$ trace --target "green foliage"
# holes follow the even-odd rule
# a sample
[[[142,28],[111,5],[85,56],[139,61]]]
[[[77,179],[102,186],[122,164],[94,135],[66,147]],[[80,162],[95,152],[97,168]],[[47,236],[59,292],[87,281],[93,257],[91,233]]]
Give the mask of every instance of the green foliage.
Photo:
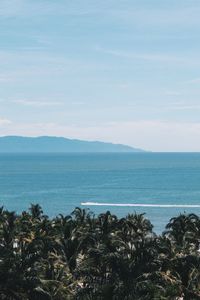
[[[24,211],[19,216],[0,207],[0,300],[60,300],[64,299],[103,300],[111,299],[122,300],[136,299],[140,300],[165,299],[173,300],[178,299],[200,299],[200,253],[199,249],[200,237],[200,218],[194,214],[183,214],[170,220],[166,227],[166,231],[160,237],[154,233],[152,224],[145,218],[144,214],[132,214],[120,219],[108,212],[95,216],[88,210],[76,208],[72,214],[67,216],[60,215],[52,219],[43,214],[41,207],[33,204],[28,212]]]

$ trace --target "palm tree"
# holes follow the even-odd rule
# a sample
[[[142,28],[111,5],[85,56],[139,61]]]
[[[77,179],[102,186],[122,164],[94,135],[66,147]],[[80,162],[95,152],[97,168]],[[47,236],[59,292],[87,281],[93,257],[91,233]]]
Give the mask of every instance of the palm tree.
[[[182,214],[177,217],[172,218],[168,224],[166,225],[166,229],[167,229],[164,233],[168,238],[172,240],[177,247],[181,248],[183,247],[188,248],[192,246],[195,246],[196,250],[199,246],[200,234],[200,219],[197,215],[193,214],[185,215],[187,214]]]
[[[31,204],[30,210],[29,208],[31,214],[34,219],[41,219],[39,218],[43,215],[43,211],[40,205],[38,204]]]
[[[5,300],[50,300],[81,299],[120,299],[128,300],[135,299],[169,299],[176,300],[182,297],[187,300],[194,299],[200,299],[200,255],[199,251],[200,231],[200,218],[194,214],[182,215],[171,219],[164,233],[158,237],[154,232],[152,224],[145,218],[144,214],[132,214],[120,219],[108,211],[95,217],[90,211],[76,208],[72,214],[67,216],[60,215],[52,219],[44,215],[39,205],[32,205],[29,212],[24,211],[19,216],[0,207],[0,299]]]

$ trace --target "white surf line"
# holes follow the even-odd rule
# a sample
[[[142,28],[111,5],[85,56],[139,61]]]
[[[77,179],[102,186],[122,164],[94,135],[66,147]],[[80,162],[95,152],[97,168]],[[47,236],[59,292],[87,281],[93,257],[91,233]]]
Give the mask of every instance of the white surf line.
[[[81,205],[84,206],[104,206],[129,207],[149,207],[166,208],[200,208],[200,205],[184,204],[149,204],[129,203],[108,203],[90,202],[82,202]]]

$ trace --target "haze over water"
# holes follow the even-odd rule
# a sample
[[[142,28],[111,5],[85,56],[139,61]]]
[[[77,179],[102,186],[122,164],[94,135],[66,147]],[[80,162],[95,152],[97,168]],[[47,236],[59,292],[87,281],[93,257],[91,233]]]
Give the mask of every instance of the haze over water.
[[[15,210],[19,212],[29,207],[30,203],[39,203],[43,208],[45,213],[53,216],[59,213],[68,214],[77,206],[81,206],[81,203],[87,203],[83,208],[89,207],[96,213],[105,212],[107,209],[121,217],[129,213],[145,213],[154,225],[154,229],[158,232],[164,229],[165,225],[171,217],[175,216],[184,211],[200,214],[200,154],[196,153],[139,153],[115,154],[30,154],[26,155],[22,154],[0,154],[0,204],[11,210]],[[99,205],[87,205],[88,202],[96,203]],[[189,205],[197,207],[184,207],[184,205]],[[104,202],[110,206],[103,206]]]

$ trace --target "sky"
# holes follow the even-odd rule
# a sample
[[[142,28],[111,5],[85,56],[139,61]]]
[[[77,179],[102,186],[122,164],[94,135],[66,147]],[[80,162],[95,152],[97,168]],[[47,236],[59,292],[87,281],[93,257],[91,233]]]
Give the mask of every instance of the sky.
[[[0,136],[10,135],[37,136],[46,135],[121,143],[153,151],[200,151],[200,0],[195,0],[100,0],[0,0]]]

